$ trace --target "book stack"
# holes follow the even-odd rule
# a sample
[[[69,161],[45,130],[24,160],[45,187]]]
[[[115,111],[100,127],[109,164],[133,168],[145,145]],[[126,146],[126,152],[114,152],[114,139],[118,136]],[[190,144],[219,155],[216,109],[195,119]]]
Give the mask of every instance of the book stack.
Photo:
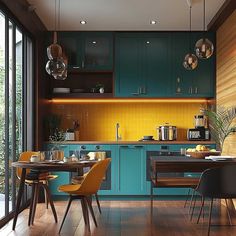
[[[26,179],[31,180],[42,180],[47,178],[49,174],[49,173],[48,171],[44,171],[40,170],[42,171],[36,170],[29,170],[31,171],[27,174]]]

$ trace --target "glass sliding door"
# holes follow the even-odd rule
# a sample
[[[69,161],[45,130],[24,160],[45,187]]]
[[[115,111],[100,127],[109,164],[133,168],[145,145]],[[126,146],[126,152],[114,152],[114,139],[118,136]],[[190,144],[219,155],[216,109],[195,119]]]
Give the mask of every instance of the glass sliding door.
[[[0,96],[0,226],[2,225],[14,210],[19,181],[16,177],[15,170],[11,167],[11,163],[18,160],[20,154],[23,150],[30,149],[32,150],[33,144],[33,137],[32,133],[33,127],[33,119],[29,120],[27,117],[27,113],[32,114],[33,105],[34,101],[29,91],[33,91],[32,86],[33,88],[33,45],[32,41],[25,32],[22,31],[12,19],[9,19],[7,15],[0,11]],[[23,205],[27,199],[27,195],[25,194]],[[30,146],[26,141],[31,139]],[[28,104],[30,100],[30,105]]]

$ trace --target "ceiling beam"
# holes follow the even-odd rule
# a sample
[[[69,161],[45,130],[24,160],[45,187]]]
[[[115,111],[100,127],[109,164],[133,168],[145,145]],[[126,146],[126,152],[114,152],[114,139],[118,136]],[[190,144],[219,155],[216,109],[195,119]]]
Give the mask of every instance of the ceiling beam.
[[[217,30],[225,21],[234,11],[236,8],[236,0],[226,0],[224,3],[213,18],[207,26],[207,30],[212,31],[217,31]]]

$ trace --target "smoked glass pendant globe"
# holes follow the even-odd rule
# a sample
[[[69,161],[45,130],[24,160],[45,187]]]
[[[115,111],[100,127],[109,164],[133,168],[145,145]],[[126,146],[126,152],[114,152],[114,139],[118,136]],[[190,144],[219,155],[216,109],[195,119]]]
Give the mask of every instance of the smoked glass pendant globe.
[[[65,70],[66,70],[66,66],[62,58],[58,58],[58,59],[49,60],[46,65],[46,68],[45,68],[48,74],[53,76],[55,78],[57,76],[62,76]]]
[[[184,68],[188,70],[193,70],[197,67],[198,63],[198,61],[197,57],[193,54],[190,53],[186,55],[184,59],[183,64]]]
[[[214,49],[213,43],[208,39],[207,38],[203,38],[201,39],[196,42],[195,49],[196,54],[199,59],[207,59],[211,57],[213,53]]]

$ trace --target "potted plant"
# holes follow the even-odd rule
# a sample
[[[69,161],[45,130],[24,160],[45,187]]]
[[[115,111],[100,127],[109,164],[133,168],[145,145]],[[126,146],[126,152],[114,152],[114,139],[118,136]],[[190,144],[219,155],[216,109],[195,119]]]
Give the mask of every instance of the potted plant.
[[[208,117],[209,123],[209,127],[213,138],[216,142],[217,148],[222,152],[224,144],[225,141],[228,136],[236,132],[236,123],[234,123],[236,116],[236,107],[230,107],[226,108],[222,106],[218,106],[214,109],[205,109],[203,110],[204,114]]]

